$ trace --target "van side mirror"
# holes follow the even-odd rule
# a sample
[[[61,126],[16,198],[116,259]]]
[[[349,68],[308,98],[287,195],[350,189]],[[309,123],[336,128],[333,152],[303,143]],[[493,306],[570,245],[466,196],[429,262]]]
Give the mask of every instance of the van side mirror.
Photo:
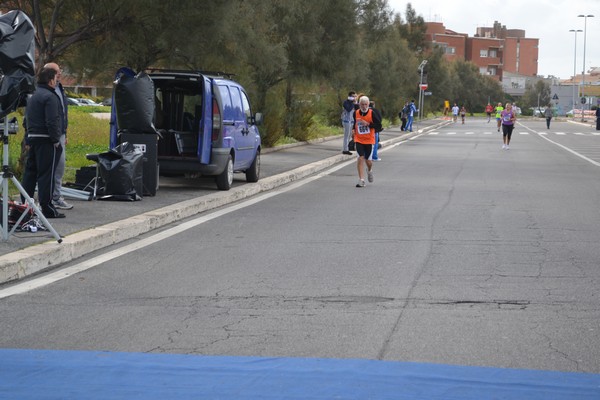
[[[254,117],[253,118],[253,123],[258,126],[259,124],[260,126],[263,122],[263,114],[261,113],[255,113]]]

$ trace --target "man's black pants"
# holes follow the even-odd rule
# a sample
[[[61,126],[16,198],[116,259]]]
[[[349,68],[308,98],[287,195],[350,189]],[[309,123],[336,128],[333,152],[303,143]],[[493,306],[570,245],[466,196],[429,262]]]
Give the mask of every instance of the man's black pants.
[[[50,141],[36,142],[32,141],[29,148],[24,175],[23,174],[22,186],[30,197],[34,195],[36,183],[38,187],[38,200],[43,213],[45,214],[57,212],[52,204],[53,184],[54,173],[61,154],[63,150],[61,146],[55,147]]]

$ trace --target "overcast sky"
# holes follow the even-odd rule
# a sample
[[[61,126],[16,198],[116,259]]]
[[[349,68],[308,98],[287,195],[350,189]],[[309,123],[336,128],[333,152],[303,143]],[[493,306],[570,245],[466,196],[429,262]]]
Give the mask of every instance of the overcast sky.
[[[573,75],[575,59],[577,74],[581,74],[583,62],[584,32],[577,33],[577,45],[575,58],[575,34],[570,29],[584,29],[584,18],[578,18],[577,15],[594,15],[594,18],[587,18],[585,59],[586,73],[592,67],[600,67],[600,0],[454,0],[450,1],[436,0],[388,0],[390,7],[395,11],[400,13],[404,22],[406,6],[410,1],[414,10],[428,22],[442,22],[447,29],[474,36],[477,27],[491,27],[496,20],[509,29],[524,29],[526,37],[539,39],[538,75],[553,75],[563,79],[568,79]]]

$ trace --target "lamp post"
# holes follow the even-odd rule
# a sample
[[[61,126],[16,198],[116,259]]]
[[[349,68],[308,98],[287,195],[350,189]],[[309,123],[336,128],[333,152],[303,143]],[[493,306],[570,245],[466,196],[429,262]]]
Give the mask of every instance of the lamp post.
[[[587,18],[589,17],[591,18],[595,16],[593,15],[585,15],[581,14],[577,16],[579,17],[583,17],[584,19],[584,45],[583,52],[582,85],[582,98],[585,97],[585,65],[586,43],[586,38]],[[583,123],[584,119],[583,104],[582,106],[582,118],[581,120]]]
[[[575,118],[575,112],[576,98],[575,87],[576,67],[576,51],[577,45],[576,47],[577,41],[577,33],[583,31],[580,29],[572,29],[568,32],[573,32],[575,37],[574,48],[574,66],[573,85],[572,83],[573,91],[572,89],[573,95],[573,103],[572,107],[573,111],[573,118]]]
[[[427,60],[423,60],[420,64],[418,68],[420,70],[420,74],[419,95],[419,122],[422,118],[422,106],[423,90],[423,70],[426,64],[427,64]]]

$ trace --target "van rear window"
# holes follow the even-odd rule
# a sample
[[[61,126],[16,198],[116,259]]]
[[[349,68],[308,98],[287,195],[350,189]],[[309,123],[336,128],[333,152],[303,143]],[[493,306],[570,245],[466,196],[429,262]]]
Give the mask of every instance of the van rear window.
[[[236,87],[233,86],[219,85],[219,91],[221,95],[221,99],[223,103],[223,121],[244,121],[244,115],[242,105],[242,100],[240,90]]]

